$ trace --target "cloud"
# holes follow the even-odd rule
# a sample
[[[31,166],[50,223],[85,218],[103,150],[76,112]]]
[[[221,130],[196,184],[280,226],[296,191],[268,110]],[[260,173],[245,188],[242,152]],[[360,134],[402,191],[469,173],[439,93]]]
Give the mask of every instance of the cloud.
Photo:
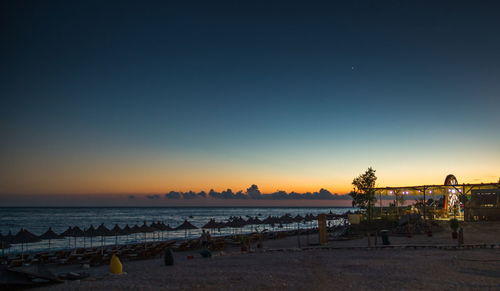
[[[151,199],[159,199],[160,197],[160,195],[155,194],[153,195],[147,195],[146,198]]]
[[[350,196],[344,195],[333,194],[326,189],[321,189],[317,192],[309,193],[311,192],[303,193],[293,192],[289,193],[280,190],[276,192],[268,194],[261,193],[257,185],[253,184],[248,188],[246,192],[240,191],[234,193],[232,189],[228,189],[221,192],[218,192],[213,189],[207,192],[203,191],[197,193],[192,191],[184,192],[171,191],[163,195],[167,199],[203,199],[207,198],[214,199],[221,199],[225,200],[230,199],[240,199],[263,200],[297,200],[301,199],[314,200],[351,200]]]

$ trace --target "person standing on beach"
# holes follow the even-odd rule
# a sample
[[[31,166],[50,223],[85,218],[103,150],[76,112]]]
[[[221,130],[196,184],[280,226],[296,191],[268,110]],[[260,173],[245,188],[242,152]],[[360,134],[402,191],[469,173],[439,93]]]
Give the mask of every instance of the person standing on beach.
[[[207,243],[207,247],[210,246],[210,245],[212,241],[212,239],[209,231],[207,231],[206,234]]]
[[[208,243],[208,239],[207,234],[204,229],[203,231],[202,229],[202,233],[200,237],[201,246],[204,248],[206,248]]]

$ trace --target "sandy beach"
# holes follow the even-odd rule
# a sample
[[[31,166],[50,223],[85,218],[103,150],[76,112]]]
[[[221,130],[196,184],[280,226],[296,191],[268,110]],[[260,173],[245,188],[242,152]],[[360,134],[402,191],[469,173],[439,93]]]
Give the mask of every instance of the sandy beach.
[[[399,248],[367,248],[367,238],[339,241],[331,241],[327,246],[305,247],[306,236],[299,237],[303,248],[298,248],[298,237],[289,237],[282,239],[265,241],[263,251],[251,253],[242,253],[236,248],[229,248],[222,252],[214,252],[214,256],[209,259],[202,258],[196,251],[174,253],[175,261],[174,266],[165,266],[162,259],[127,262],[123,263],[126,274],[120,275],[109,274],[109,266],[99,266],[86,271],[92,275],[86,280],[68,282],[39,289],[43,290],[170,290],[174,289],[189,290],[315,290],[348,289],[365,290],[369,289],[442,290],[498,290],[500,286],[500,249],[498,248],[500,223],[496,222],[464,223],[465,245],[489,244],[487,248],[456,249],[440,249],[436,247],[456,246],[456,240],[451,239],[450,232],[446,229],[429,237],[425,235],[415,235],[411,237],[390,237],[391,243]],[[311,244],[318,238],[312,234],[309,238]],[[79,266],[73,266],[74,271],[82,270]],[[190,255],[194,255],[194,259],[186,259]],[[421,246],[415,248],[407,246]]]

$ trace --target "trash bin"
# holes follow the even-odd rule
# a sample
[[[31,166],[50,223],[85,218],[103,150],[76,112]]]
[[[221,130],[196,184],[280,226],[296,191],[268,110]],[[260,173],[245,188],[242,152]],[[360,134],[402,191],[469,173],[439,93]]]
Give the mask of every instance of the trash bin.
[[[167,248],[164,253],[164,262],[166,266],[170,266],[174,264],[174,259],[172,250],[169,248]]]
[[[381,230],[380,233],[382,240],[383,245],[390,245],[389,238],[389,231],[387,230]]]

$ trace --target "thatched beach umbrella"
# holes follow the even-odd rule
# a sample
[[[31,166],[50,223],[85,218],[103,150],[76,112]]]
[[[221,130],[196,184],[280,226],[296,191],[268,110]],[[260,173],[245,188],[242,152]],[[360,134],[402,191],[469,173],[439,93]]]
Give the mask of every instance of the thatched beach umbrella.
[[[10,242],[10,238],[7,237],[9,236],[4,236],[0,234],[0,249],[2,249],[2,256],[4,256],[5,250],[11,247]],[[12,236],[12,235],[9,231],[10,236]]]
[[[269,227],[274,229],[276,223],[279,223],[279,221],[277,217],[268,216],[268,217],[263,220],[262,223],[263,224],[269,225]]]
[[[155,232],[157,229],[153,227],[147,225],[146,221],[145,220],[143,224],[139,229],[141,233],[148,233]]]
[[[85,234],[83,230],[77,226],[74,226],[72,231],[73,235],[73,237],[81,237],[85,236]]]
[[[173,228],[168,224],[165,225],[163,222],[161,223],[164,227],[164,231],[166,231],[167,233],[166,232],[167,236],[167,240],[168,239],[168,231],[169,232],[174,231],[176,230]]]
[[[283,215],[283,216],[279,218],[279,222],[280,224],[284,224],[288,225],[294,223],[295,221],[295,220],[290,214],[287,214]]]
[[[185,230],[185,238],[187,238],[187,234],[188,230],[194,229],[198,229],[198,227],[197,227],[192,224],[187,220],[185,220],[182,224],[175,228],[175,230]]]
[[[295,222],[301,223],[302,222],[306,219],[299,214],[297,214],[294,218]]]
[[[102,222],[96,230],[96,231],[97,236],[101,236],[103,237],[108,236],[112,236],[115,234],[105,226]]]
[[[310,221],[314,220],[314,216],[311,214],[306,214],[305,219],[305,221]]]
[[[254,226],[254,230],[255,232],[257,228],[257,224],[258,225],[262,224],[262,221],[257,217],[253,217],[255,218],[250,217],[247,221],[247,225],[252,225]]]
[[[141,232],[141,231],[140,227],[136,224],[135,225],[131,227],[131,233],[134,234],[134,238],[137,242],[137,234]]]
[[[119,227],[118,224],[114,224],[116,225],[111,229],[111,233],[115,236],[115,245],[119,244],[118,243],[118,236],[125,235],[127,234],[124,230]]]
[[[72,227],[68,227],[68,229],[61,233],[60,236],[63,237],[71,237],[72,229]]]
[[[157,229],[147,225],[146,221],[145,220],[143,224],[139,229],[140,233],[143,233],[144,235],[144,242],[148,241],[147,240],[147,233],[154,233]]]
[[[159,241],[160,237],[161,229],[160,230],[161,226],[159,226],[159,221],[158,223],[153,221],[150,225],[149,227],[153,229],[154,229],[153,235],[153,240],[155,239],[155,235],[154,234],[157,233],[158,237],[157,237]]]
[[[251,226],[251,230],[252,232],[256,224],[253,217],[250,216],[246,221],[245,223],[246,225],[250,225]]]
[[[90,246],[92,249],[92,239],[97,236],[96,229],[92,226],[94,225],[90,225],[90,227],[84,231],[85,237],[89,237],[90,239]]]
[[[304,223],[305,222],[305,218],[303,217],[299,214],[297,214],[294,218],[294,220],[297,224],[297,229],[300,229],[300,223]]]
[[[211,218],[206,224],[202,226],[202,229],[218,229],[220,233],[220,228],[224,226],[222,223],[219,223],[215,221],[215,219]]]
[[[69,238],[68,245],[68,249],[70,246],[71,239],[72,235],[72,232],[73,230],[71,226],[59,235],[61,235],[61,237],[68,238]]]
[[[234,225],[241,230],[240,231],[241,233],[242,228],[243,228],[247,225],[247,221],[245,220],[241,217],[236,217],[234,220]]]
[[[40,242],[41,240],[40,238],[27,230],[23,228],[21,228],[19,232],[13,237],[10,243],[13,244],[21,244],[21,249],[22,256],[21,254],[21,259],[23,259],[24,248],[24,244],[31,243]]]
[[[14,236],[10,230],[7,235],[4,236],[4,240],[8,242],[9,243],[11,243],[14,237]]]
[[[312,214],[307,214],[305,217],[305,221],[308,222],[310,222],[309,227],[310,228],[312,228],[312,222],[318,218],[316,217]]]
[[[165,231],[173,231],[176,229],[172,228],[168,223],[166,226],[165,224]]]
[[[313,220],[314,222],[317,218],[317,216],[315,216],[311,213],[305,216],[305,222],[310,222],[309,225],[307,233],[307,244],[309,244],[309,236],[310,232],[309,230],[313,228]]]
[[[163,231],[166,230],[166,225],[159,221],[158,222],[154,222],[149,226],[153,228],[154,228],[159,231]]]
[[[40,242],[41,240],[40,238],[27,230],[23,228],[21,228],[19,232],[13,237],[12,242],[13,244],[17,244]]]
[[[77,226],[74,226],[72,231],[73,235],[72,235],[75,239],[75,250],[76,248],[76,239],[77,237],[81,237],[85,238],[85,233],[82,229]]]
[[[46,232],[39,236],[40,239],[44,240],[48,240],[48,249],[50,249],[51,241],[51,240],[55,239],[59,239],[62,238],[61,235],[59,235],[53,231],[51,227],[49,227],[49,228]]]
[[[234,221],[234,219],[233,221],[232,219],[228,221],[223,224],[225,228],[230,228],[230,233],[235,234],[237,225]]]
[[[219,223],[216,222],[213,218],[209,220],[206,224],[202,226],[202,229],[216,229],[220,227]]]
[[[109,229],[105,227],[104,223],[100,223],[102,224],[96,229],[96,235],[101,237],[101,254],[103,253],[104,239],[104,237],[108,236],[112,236],[114,235]]]
[[[200,228],[207,229],[220,229],[220,224],[215,221],[216,220],[212,218]]]
[[[127,224],[126,225],[122,230],[125,236],[126,234],[127,238],[127,243],[129,240],[129,235],[133,234],[133,231],[131,227]]]
[[[10,246],[12,244],[14,237],[14,236],[10,230],[9,230],[8,234],[4,236],[3,240]]]
[[[131,226],[131,230],[133,234],[136,234],[141,232],[141,228],[136,224],[132,227]]]
[[[246,221],[240,217],[230,217],[229,221],[224,224],[225,227],[229,227],[233,229],[233,234],[236,234],[237,230],[245,226],[246,225]]]
[[[159,237],[161,234],[161,238],[163,241],[163,232],[168,231],[174,230],[168,225],[167,225],[160,221],[159,221],[153,225],[153,223],[151,226],[157,229],[158,231],[159,229]]]
[[[127,223],[126,225],[122,230],[124,234],[125,235],[129,235],[133,233],[132,229]]]

